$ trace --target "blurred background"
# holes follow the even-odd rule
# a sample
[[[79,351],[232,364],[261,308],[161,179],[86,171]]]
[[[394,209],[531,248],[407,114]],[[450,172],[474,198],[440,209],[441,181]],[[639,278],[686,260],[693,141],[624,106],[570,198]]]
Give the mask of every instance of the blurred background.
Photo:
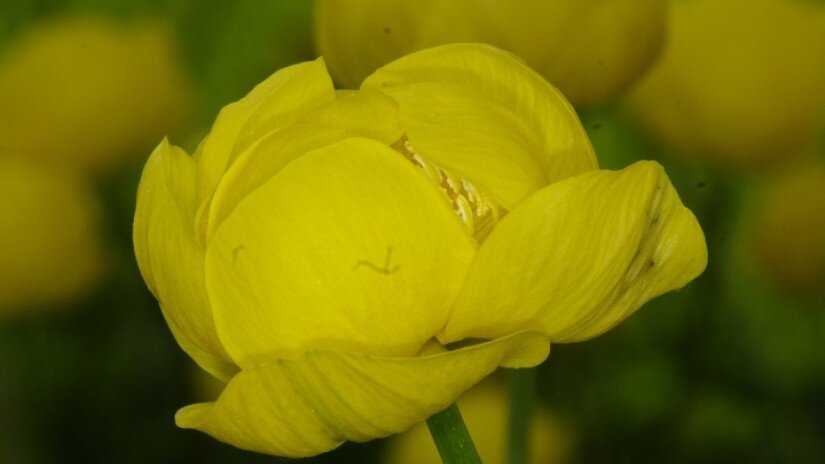
[[[684,289],[656,299],[612,332],[584,344],[554,345],[549,360],[538,368],[538,403],[533,435],[537,463],[699,462],[825,463],[825,103],[825,2],[816,0],[603,1],[656,13],[625,35],[615,35],[599,20],[587,21],[595,32],[576,42],[579,51],[592,49],[604,76],[622,75],[622,83],[604,94],[579,96],[573,85],[570,92],[604,169],[619,169],[641,158],[662,162],[686,205],[695,212],[705,232],[710,256],[707,272]],[[346,30],[313,36],[313,2],[294,0],[199,1],[191,0],[18,0],[0,3],[0,463],[150,462],[257,463],[288,461],[233,449],[195,431],[176,429],[173,418],[178,407],[214,398],[220,387],[200,373],[175,343],[137,269],[130,243],[137,180],[150,151],[164,137],[192,152],[222,106],[237,99],[275,70],[324,52],[339,83],[358,78],[347,73]],[[404,438],[346,445],[335,451],[303,462],[420,462],[434,451],[425,432],[414,430]],[[468,396],[465,412],[474,435],[504,437],[504,375],[471,394],[484,398],[477,409]],[[471,31],[441,37],[432,26],[425,41],[399,44],[387,57],[444,41],[488,39]],[[625,36],[636,44],[643,29],[649,33],[632,79],[607,61],[631,62],[632,47],[617,46]],[[598,72],[581,65],[547,76],[561,87]],[[552,32],[524,27],[532,36],[504,43],[551,43]],[[318,15],[320,26],[347,16],[334,9]],[[377,17],[369,18],[378,35],[391,30]],[[519,0],[513,8],[529,9],[543,3]],[[378,44],[365,29],[360,38]]]

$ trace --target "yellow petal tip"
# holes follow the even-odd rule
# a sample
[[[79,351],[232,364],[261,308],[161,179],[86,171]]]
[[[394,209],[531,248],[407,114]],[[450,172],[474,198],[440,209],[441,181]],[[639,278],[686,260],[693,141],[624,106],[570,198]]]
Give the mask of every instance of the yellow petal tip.
[[[538,332],[523,332],[512,337],[520,337],[519,341],[514,343],[501,361],[500,366],[508,368],[522,368],[533,367],[541,363],[549,356],[550,350],[550,342],[548,337],[542,333]]]
[[[199,403],[197,404],[189,405],[179,409],[175,415],[175,423],[179,428],[190,429],[198,429],[207,419],[207,417],[211,410],[213,403]]]

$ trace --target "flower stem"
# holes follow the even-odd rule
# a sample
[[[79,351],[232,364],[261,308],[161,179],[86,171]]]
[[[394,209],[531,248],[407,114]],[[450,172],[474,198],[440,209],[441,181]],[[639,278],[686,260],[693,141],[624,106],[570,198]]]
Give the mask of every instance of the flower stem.
[[[430,417],[427,422],[431,435],[444,464],[482,464],[481,460],[456,404],[453,404],[444,410]]]
[[[529,455],[529,429],[535,397],[536,375],[535,369],[513,369],[508,374],[510,405],[510,410],[508,430],[508,442],[506,464],[527,464]]]

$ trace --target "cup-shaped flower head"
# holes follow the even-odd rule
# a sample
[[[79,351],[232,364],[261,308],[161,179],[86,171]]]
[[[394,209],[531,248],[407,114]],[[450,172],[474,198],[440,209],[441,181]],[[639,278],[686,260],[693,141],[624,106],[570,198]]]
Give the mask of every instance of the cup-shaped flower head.
[[[25,311],[72,301],[92,289],[102,276],[105,251],[100,228],[100,204],[91,189],[77,173],[70,170],[55,170],[23,158],[0,155],[0,318]]]
[[[183,122],[190,104],[187,80],[170,31],[160,24],[149,22],[126,23],[88,16],[64,16],[38,23],[20,33],[0,54],[0,125],[1,145],[4,150],[55,164],[97,172],[105,172],[121,166],[154,144],[163,134],[175,129]]]
[[[800,0],[694,0],[673,2],[669,12],[669,41],[661,59],[630,94],[627,105],[629,112],[642,126],[669,148],[686,156],[724,167],[745,168],[792,155],[809,140],[825,109],[825,17],[825,3]]]
[[[481,2],[473,0],[359,0],[317,0],[315,4],[315,32],[317,49],[326,59],[332,75],[343,85],[356,88],[365,77],[381,66],[408,53],[442,44],[465,42],[484,42],[503,48],[521,57],[555,86],[576,106],[600,104],[612,99],[637,79],[657,57],[665,40],[666,0],[490,0]]]
[[[204,368],[229,383],[214,403],[187,406],[176,415],[179,426],[199,429],[237,446],[284,456],[307,456],[328,450],[346,440],[361,441],[400,432],[450,404],[459,394],[498,367],[533,367],[548,356],[549,343],[587,339],[607,330],[655,295],[684,285],[704,268],[706,257],[703,236],[692,214],[683,207],[660,166],[645,161],[620,172],[599,171],[578,118],[558,91],[511,55],[483,45],[447,45],[413,54],[385,66],[369,77],[358,92],[335,92],[322,59],[280,70],[241,100],[224,108],[193,157],[163,141],[148,161],[139,190],[134,233],[136,253],[142,271],[180,345]]]

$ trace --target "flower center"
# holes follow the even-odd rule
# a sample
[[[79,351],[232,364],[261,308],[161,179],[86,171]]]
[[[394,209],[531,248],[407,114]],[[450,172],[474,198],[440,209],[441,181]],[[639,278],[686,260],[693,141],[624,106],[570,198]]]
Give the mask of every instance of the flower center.
[[[482,192],[471,183],[451,173],[434,163],[426,160],[417,153],[405,135],[393,144],[392,148],[402,154],[429,177],[433,183],[439,187],[450,203],[454,211],[464,224],[477,243],[482,243],[492,231],[498,220],[506,214],[507,210],[491,197]]]

